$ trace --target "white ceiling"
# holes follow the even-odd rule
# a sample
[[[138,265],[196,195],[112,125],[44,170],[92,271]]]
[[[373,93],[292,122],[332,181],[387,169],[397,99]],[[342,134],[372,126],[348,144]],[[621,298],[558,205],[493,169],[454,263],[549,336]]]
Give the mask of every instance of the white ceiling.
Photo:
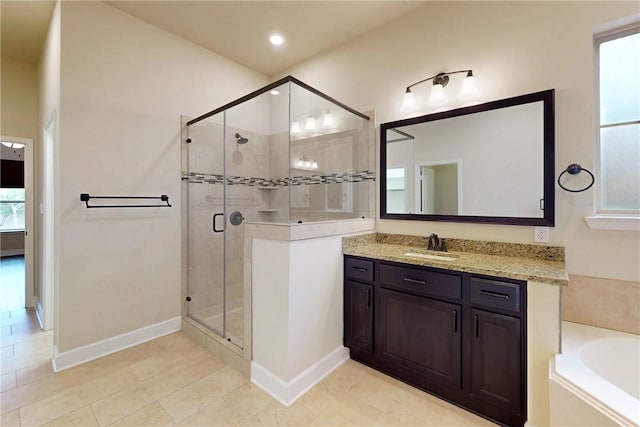
[[[268,76],[273,76],[294,65],[361,36],[423,5],[426,1],[307,1],[205,1],[173,0],[169,1],[105,1],[105,3]],[[2,53],[30,62],[37,62],[53,5],[51,1],[2,1]],[[273,32],[281,32],[287,40],[283,46],[277,48],[269,45],[268,36]]]

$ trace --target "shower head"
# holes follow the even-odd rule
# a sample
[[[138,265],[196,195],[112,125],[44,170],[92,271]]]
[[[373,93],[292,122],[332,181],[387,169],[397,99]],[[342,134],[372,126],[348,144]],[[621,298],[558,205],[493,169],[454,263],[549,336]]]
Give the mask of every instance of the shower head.
[[[242,137],[239,133],[235,133],[236,142],[239,144],[246,144],[248,141],[248,139],[244,137]]]

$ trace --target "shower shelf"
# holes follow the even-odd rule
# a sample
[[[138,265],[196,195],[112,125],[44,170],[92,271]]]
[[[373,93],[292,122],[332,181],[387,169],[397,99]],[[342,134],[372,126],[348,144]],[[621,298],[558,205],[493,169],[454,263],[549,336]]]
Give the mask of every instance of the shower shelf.
[[[275,190],[279,188],[275,186],[260,186],[255,188],[262,190]]]
[[[281,210],[277,209],[259,209],[258,212],[261,213],[271,213],[278,212]]]

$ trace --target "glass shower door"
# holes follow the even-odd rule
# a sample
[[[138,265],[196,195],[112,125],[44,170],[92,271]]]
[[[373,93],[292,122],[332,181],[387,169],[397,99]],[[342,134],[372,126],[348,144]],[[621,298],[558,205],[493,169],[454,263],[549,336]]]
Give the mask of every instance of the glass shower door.
[[[192,141],[187,144],[188,156],[188,191],[187,195],[188,203],[187,284],[188,316],[222,336],[225,334],[225,313],[224,222],[224,149],[224,114],[219,114],[188,126],[188,138]]]

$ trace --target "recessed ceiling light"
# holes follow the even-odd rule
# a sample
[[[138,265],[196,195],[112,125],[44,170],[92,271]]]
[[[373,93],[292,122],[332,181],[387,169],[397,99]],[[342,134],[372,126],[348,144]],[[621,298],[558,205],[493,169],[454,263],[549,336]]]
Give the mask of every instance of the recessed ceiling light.
[[[272,90],[271,89],[270,94],[276,96],[274,95],[278,95],[281,93],[277,90]]]
[[[278,46],[283,44],[285,40],[283,36],[279,34],[272,34],[269,38],[270,43],[274,45]]]

